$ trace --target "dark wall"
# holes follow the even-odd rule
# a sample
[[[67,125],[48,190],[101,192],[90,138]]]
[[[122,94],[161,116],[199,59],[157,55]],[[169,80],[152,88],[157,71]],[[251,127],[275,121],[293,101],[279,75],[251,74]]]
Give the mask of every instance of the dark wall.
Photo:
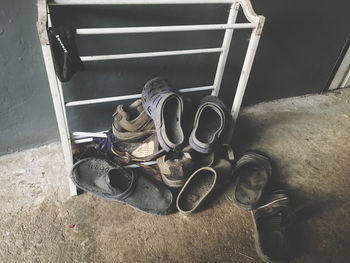
[[[301,95],[311,93],[321,92],[325,87],[333,66],[350,32],[350,1],[344,0],[333,1],[329,0],[280,1],[276,0],[253,1],[256,12],[266,15],[266,21],[260,45],[257,54],[252,79],[251,77],[245,100],[250,103],[264,100]]]
[[[349,32],[348,0],[334,1],[262,1],[251,1],[257,13],[265,15],[266,21],[244,100],[244,104],[250,104],[266,100],[298,95],[321,92],[326,84],[328,77]],[[0,4],[0,100],[1,104],[0,127],[1,131],[0,154],[43,143],[55,139],[58,135],[47,79],[35,26],[36,16],[35,0],[21,1],[2,0]],[[207,54],[205,55],[179,56],[145,59],[86,63],[86,70],[75,75],[63,88],[67,101],[134,93],[139,93],[145,82],[154,76],[162,75],[176,88],[182,88],[212,84],[219,55]],[[178,7],[161,6],[143,7],[132,6],[106,7],[57,7],[53,9],[55,25],[72,25],[77,27],[132,26],[151,25],[225,23],[227,16],[227,6],[208,5],[200,7],[191,5]],[[223,32],[211,32],[193,32],[107,36],[77,36],[77,44],[81,55],[94,54],[106,54],[221,46]],[[72,130],[98,130],[107,128],[110,124],[112,113],[116,103],[68,108],[69,124]],[[247,30],[235,31],[220,95],[227,103],[231,104],[250,34]],[[239,21],[245,21],[240,16]]]

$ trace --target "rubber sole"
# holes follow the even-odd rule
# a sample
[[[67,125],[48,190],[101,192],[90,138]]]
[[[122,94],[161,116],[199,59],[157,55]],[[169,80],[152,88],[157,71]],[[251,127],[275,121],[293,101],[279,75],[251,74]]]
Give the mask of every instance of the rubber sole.
[[[165,175],[161,174],[161,177],[165,185],[166,185],[172,188],[179,188],[183,186],[185,184],[186,180],[187,179],[175,180],[169,180]]]

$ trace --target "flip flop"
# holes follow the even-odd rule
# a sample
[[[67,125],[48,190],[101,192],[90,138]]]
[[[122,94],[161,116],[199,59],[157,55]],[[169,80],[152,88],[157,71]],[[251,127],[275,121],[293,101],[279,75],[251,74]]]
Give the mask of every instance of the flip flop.
[[[157,77],[147,82],[142,91],[142,101],[145,112],[151,117],[155,125],[159,143],[164,150],[168,152],[172,150],[174,151],[178,150],[184,141],[184,134],[181,125],[181,120],[183,109],[183,100],[177,93],[173,92],[164,79],[160,77]]]
[[[237,162],[234,170],[234,174],[236,177],[234,183],[233,201],[236,206],[243,209],[247,210],[251,210],[257,207],[260,201],[264,191],[268,183],[271,176],[272,170],[271,164],[269,159],[265,156],[261,154],[254,152],[246,152]]]
[[[73,167],[71,173],[71,180],[81,189],[92,193],[104,199],[124,203],[140,211],[147,213],[159,215],[165,215],[171,212],[173,201],[173,194],[165,187],[154,183],[148,179],[135,173],[135,171],[129,171],[117,165],[106,159],[100,158],[88,158],[78,161]]]
[[[209,153],[213,152],[219,141],[226,125],[226,108],[224,104],[218,97],[214,96],[205,96],[201,101],[199,106],[195,117],[194,128],[191,133],[189,140],[190,146],[195,150],[201,153]]]
[[[203,167],[197,170],[192,174],[184,185],[179,194],[176,201],[176,205],[179,211],[184,214],[188,214],[194,212],[204,201],[209,196],[221,185],[227,175],[232,171],[232,167],[230,162],[223,159],[219,159],[216,164],[212,167]]]
[[[288,229],[295,220],[295,215],[290,206],[289,198],[284,190],[276,190],[267,196],[265,202],[254,211],[252,211],[255,233],[255,247],[260,258],[265,262],[274,263],[286,262],[290,256],[291,253],[288,241]]]

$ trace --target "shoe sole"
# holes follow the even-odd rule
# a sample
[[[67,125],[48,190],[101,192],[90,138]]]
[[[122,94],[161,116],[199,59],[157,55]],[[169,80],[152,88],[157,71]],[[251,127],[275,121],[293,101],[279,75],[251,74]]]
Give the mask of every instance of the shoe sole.
[[[187,179],[174,180],[170,180],[165,176],[162,174],[161,173],[161,177],[165,185],[166,185],[172,188],[180,188],[185,184],[186,180]]]

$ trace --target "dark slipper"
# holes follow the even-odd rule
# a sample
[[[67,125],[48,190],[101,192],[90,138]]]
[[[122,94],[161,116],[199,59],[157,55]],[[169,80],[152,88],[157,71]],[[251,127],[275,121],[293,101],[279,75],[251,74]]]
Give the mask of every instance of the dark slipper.
[[[195,117],[194,128],[191,133],[189,140],[191,147],[195,150],[201,153],[208,153],[213,152],[218,143],[226,125],[226,109],[224,104],[218,97],[214,96],[206,96],[201,101]]]
[[[203,202],[206,198],[210,195],[223,183],[226,176],[232,172],[232,167],[230,162],[221,158],[213,167],[203,167],[195,171],[189,178],[184,185],[179,194],[176,201],[176,205],[178,209],[181,213],[188,214],[194,212]]]
[[[172,193],[165,187],[160,185],[157,185],[148,179],[138,175],[133,171],[127,170],[105,159],[99,158],[86,158],[74,164],[71,173],[72,180],[79,188],[92,193],[101,198],[113,201],[124,203],[134,208],[143,212],[160,215],[170,214],[173,201]]]
[[[257,252],[260,258],[266,262],[285,262],[290,256],[290,249],[288,241],[288,229],[295,220],[295,215],[290,206],[289,198],[283,190],[277,190],[268,195],[263,205],[259,206],[252,214],[254,223],[255,233],[255,244]]]
[[[246,152],[237,162],[234,171],[235,180],[234,185],[233,200],[234,204],[240,208],[247,210],[251,210],[257,207],[271,176],[272,170],[270,161],[267,157],[257,153],[253,152]]]
[[[173,92],[164,79],[157,77],[147,82],[142,91],[142,101],[145,112],[151,117],[154,122],[159,142],[161,146],[165,151],[176,150],[184,143],[184,134],[181,125],[181,120],[183,109],[183,100],[178,94]]]

